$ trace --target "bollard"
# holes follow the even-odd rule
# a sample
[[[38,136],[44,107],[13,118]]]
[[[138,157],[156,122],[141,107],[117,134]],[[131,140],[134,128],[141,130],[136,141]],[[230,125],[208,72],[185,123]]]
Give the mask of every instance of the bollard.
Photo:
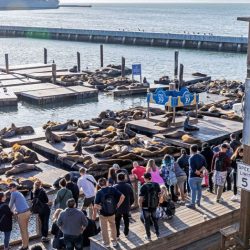
[[[52,80],[53,84],[56,84],[56,65],[54,62],[52,65]]]
[[[77,52],[77,71],[80,72],[81,72],[81,65],[80,52]]]
[[[124,77],[125,77],[125,59],[126,58],[122,57],[122,61],[121,70],[121,76]]]
[[[178,75],[178,67],[179,55],[179,51],[175,51],[175,59],[174,74],[174,79],[177,79]]]
[[[47,50],[48,49],[44,48],[44,64],[47,64]]]
[[[104,66],[104,62],[103,51],[103,45],[100,45],[100,64],[102,68]]]
[[[5,63],[6,73],[9,73],[9,59],[8,54],[5,54]]]
[[[184,66],[185,65],[181,64],[180,65],[179,79],[178,90],[182,87],[183,87],[183,78],[184,70]]]

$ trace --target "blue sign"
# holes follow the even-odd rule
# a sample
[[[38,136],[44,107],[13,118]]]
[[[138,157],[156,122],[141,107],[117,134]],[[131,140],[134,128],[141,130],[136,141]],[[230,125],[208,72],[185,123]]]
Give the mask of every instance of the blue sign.
[[[141,75],[142,71],[141,70],[141,64],[133,64],[132,67],[132,74],[135,75]]]

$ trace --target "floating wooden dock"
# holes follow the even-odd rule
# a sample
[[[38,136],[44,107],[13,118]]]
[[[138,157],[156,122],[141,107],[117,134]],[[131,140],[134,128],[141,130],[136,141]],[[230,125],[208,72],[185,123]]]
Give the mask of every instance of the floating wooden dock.
[[[0,88],[3,87],[7,87],[20,86],[33,84],[40,83],[41,81],[34,79],[20,78],[22,79],[17,78],[16,79],[6,80],[1,80],[0,83]]]
[[[13,106],[17,106],[18,100],[17,96],[13,93],[6,93],[0,92],[0,107]]]
[[[240,203],[229,201],[233,193],[230,191],[222,194],[222,196],[225,201],[221,203],[214,202],[215,195],[207,192],[203,192],[203,198],[201,204],[201,206],[194,210],[181,206],[177,208],[175,216],[170,220],[159,219],[160,236],[159,240],[152,231],[152,241],[147,241],[144,239],[145,233],[145,229],[140,220],[140,213],[139,211],[132,215],[132,222],[130,225],[130,232],[127,238],[124,236],[121,228],[121,234],[119,242],[119,249],[124,250],[132,249],[143,250],[149,250],[162,249],[175,250],[185,246],[191,243],[202,239],[219,232],[220,229],[238,222],[240,214]],[[101,236],[99,235],[91,238],[91,243],[90,250],[103,250],[105,249],[102,243]],[[205,245],[199,249],[207,249]]]
[[[31,64],[27,64],[19,65],[9,65],[9,69],[10,73],[12,71],[25,70],[30,69],[47,68],[52,67],[52,64],[35,63]],[[0,71],[6,72],[6,67],[4,66],[0,66]]]
[[[23,79],[27,77],[17,74],[7,74],[3,73],[5,74],[0,74],[0,81],[9,80],[11,80],[16,79],[14,80],[19,79]]]
[[[45,133],[43,129],[42,128],[33,129],[35,130],[35,133],[11,137],[11,138],[2,139],[1,142],[5,147],[10,147],[17,143],[18,144],[23,145],[30,144],[34,141],[45,139]]]
[[[224,140],[229,139],[230,133],[234,133],[238,135],[242,133],[243,127],[243,123],[229,120],[221,119],[222,118],[208,117],[204,116],[204,118],[199,120],[198,124],[195,125],[199,128],[199,131],[196,131],[190,132],[192,136],[196,139],[200,140],[200,143],[196,143],[198,144],[202,144],[203,142],[207,142],[211,145],[217,145],[223,142]],[[185,143],[180,139],[174,139],[166,138],[161,134],[156,134],[155,137],[156,138],[163,140],[168,143],[168,144],[185,148],[189,149],[191,145],[190,143]],[[180,129],[175,129],[167,132],[173,132],[177,130],[184,130],[179,128]]]
[[[98,97],[98,90],[96,90],[81,86],[74,86],[70,87],[60,87],[48,89],[43,89],[30,91],[22,92],[20,94],[22,99],[33,102],[39,104],[44,104],[51,103],[62,100],[71,99],[82,99],[93,98]]]

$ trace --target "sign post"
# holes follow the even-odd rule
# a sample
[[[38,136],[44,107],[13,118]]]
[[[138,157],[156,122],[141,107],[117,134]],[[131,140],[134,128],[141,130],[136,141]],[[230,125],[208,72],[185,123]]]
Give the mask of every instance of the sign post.
[[[133,64],[132,67],[132,79],[134,82],[134,76],[136,75],[140,75],[140,83],[142,83],[142,71],[141,64]]]
[[[249,165],[242,163],[238,163],[237,170],[237,186],[242,189],[243,189],[249,192],[250,190],[250,165]]]

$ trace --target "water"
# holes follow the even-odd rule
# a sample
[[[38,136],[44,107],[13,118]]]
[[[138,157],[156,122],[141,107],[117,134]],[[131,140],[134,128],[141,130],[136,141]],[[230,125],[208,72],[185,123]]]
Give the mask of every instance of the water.
[[[116,30],[120,29],[133,30],[143,29],[149,31],[180,33],[184,31],[200,33],[204,32],[223,35],[247,35],[247,24],[236,21],[237,16],[247,16],[250,10],[250,4],[176,4],[154,5],[124,5],[96,5],[92,8],[64,8],[56,10],[12,11],[1,12],[0,21],[2,25],[17,25],[53,27],[97,29],[105,29]],[[80,52],[82,56],[82,68],[95,69],[99,67],[99,44],[90,43],[32,39],[26,38],[0,38],[0,65],[4,64],[4,53],[9,53],[10,64],[18,64],[43,62],[43,47],[48,49],[49,62],[55,61],[59,66],[68,68],[76,64],[76,51]],[[0,110],[0,127],[7,126],[13,121],[18,125],[32,125],[36,127],[49,120],[64,121],[69,118],[86,119],[96,116],[101,111],[107,108],[117,110],[134,106],[145,105],[145,97],[126,98],[115,99],[101,95],[98,102],[94,101],[87,103],[66,103],[42,107],[35,106],[25,103],[18,103],[18,109]],[[125,56],[127,67],[133,63],[142,63],[143,75],[151,81],[165,75],[173,76],[174,49],[137,46],[128,46],[105,44],[104,49],[104,61],[106,65],[111,63],[120,64],[121,56]],[[192,50],[180,50],[180,62],[184,64],[185,75],[198,71],[211,75],[214,79],[221,78],[244,80],[246,73],[246,55],[242,54]]]

